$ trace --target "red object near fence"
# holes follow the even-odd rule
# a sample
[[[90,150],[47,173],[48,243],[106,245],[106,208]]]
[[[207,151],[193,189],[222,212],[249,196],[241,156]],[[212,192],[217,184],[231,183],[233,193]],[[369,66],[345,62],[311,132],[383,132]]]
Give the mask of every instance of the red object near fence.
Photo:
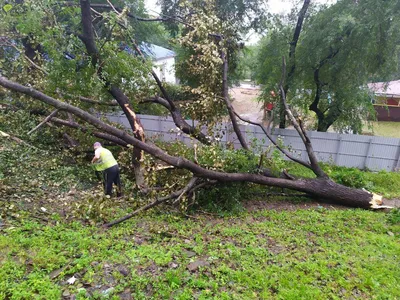
[[[269,111],[273,110],[274,106],[274,104],[272,103],[267,103],[266,106],[267,111]]]

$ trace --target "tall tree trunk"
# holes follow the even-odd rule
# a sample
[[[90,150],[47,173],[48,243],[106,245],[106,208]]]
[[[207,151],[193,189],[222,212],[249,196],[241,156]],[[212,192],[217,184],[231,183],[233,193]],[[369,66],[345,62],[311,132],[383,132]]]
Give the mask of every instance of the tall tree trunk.
[[[318,124],[317,131],[323,132],[327,132],[327,131],[340,116],[342,112],[338,104],[333,104],[329,109],[327,115],[323,114],[323,116],[321,119],[318,115]]]
[[[303,5],[299,13],[297,22],[292,41],[290,43],[289,58],[288,56],[289,66],[289,70],[285,82],[284,87],[283,87],[285,95],[287,95],[289,88],[293,78],[296,66],[295,61],[295,54],[297,45],[303,25],[304,19],[310,3],[310,0],[304,0]],[[279,111],[279,119],[280,117],[279,128],[286,129],[286,111],[284,106],[280,104]]]
[[[340,48],[334,51],[333,52],[332,48],[330,54],[320,61],[314,70],[314,81],[316,85],[316,91],[315,96],[313,101],[309,107],[310,110],[316,113],[317,117],[317,131],[326,132],[331,125],[335,122],[340,115],[341,111],[336,101],[328,110],[328,114],[325,114],[319,107],[323,87],[325,84],[321,81],[320,76],[320,71],[322,67],[339,53]]]
[[[356,189],[347,187],[336,183],[329,179],[320,179],[303,179],[299,180],[304,187],[303,191],[307,193],[316,197],[316,199],[322,200],[328,200],[333,202],[339,204],[346,206],[364,208],[370,208],[373,204],[373,194],[361,189]]]
[[[117,87],[109,83],[108,79],[105,78],[101,68],[98,68],[98,75],[104,80],[105,86],[110,94],[114,97],[125,114],[129,122],[135,138],[143,142],[145,142],[144,130],[140,120],[135,113],[128,97]],[[90,0],[80,0],[81,12],[81,19],[83,30],[83,35],[79,37],[85,45],[87,52],[92,59],[92,63],[95,67],[101,63],[100,58],[100,54],[96,45],[94,36],[91,12],[90,4]],[[143,171],[141,166],[142,152],[140,148],[135,148],[132,157],[132,163],[134,170],[136,182],[137,186],[141,189],[145,188],[145,183]]]

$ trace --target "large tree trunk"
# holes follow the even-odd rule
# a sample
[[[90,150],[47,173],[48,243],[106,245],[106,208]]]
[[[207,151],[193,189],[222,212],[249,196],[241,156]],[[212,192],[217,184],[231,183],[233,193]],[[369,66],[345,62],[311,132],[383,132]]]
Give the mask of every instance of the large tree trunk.
[[[315,179],[304,179],[296,180],[304,186],[304,191],[322,201],[327,200],[346,206],[364,208],[369,208],[375,204],[380,204],[378,203],[373,203],[373,194],[361,189],[350,188],[336,183],[329,179],[322,179],[319,178]]]

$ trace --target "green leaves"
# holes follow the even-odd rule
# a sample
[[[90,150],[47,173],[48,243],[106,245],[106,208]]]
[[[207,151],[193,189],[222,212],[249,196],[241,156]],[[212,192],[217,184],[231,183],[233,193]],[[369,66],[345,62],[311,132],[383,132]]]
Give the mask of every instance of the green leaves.
[[[7,5],[3,6],[3,9],[6,13],[10,11],[13,7],[11,4],[5,4]]]
[[[305,21],[296,50],[296,68],[294,79],[290,84],[288,95],[288,101],[305,115],[310,113],[309,106],[316,99],[317,91],[321,91],[318,102],[318,108],[325,118],[317,121],[313,112],[312,116],[319,125],[326,125],[329,121],[334,120],[333,128],[341,132],[350,126],[354,132],[361,132],[362,122],[369,118],[372,110],[371,99],[365,88],[366,83],[376,80],[382,81],[398,77],[398,61],[396,44],[400,37],[397,14],[398,10],[398,1],[388,1],[368,0],[359,5],[349,0],[345,0],[311,13]],[[278,85],[281,72],[281,57],[289,52],[289,42],[294,30],[294,25],[283,25],[278,22],[275,28],[271,29],[261,43],[258,74],[257,79],[265,88],[265,96]],[[327,130],[326,126],[319,126],[319,130]],[[263,100],[270,101],[264,96]]]

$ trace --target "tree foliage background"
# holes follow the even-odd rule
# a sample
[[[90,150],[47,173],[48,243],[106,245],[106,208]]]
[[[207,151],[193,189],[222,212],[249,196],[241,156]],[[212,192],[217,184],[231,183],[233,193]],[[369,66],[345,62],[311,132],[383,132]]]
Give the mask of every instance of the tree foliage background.
[[[288,100],[291,104],[305,114],[311,114],[315,119],[314,128],[320,131],[325,131],[332,126],[339,131],[351,130],[356,133],[360,133],[364,122],[374,118],[374,111],[372,105],[372,96],[365,85],[370,82],[397,79],[398,69],[398,49],[400,38],[398,14],[400,10],[399,1],[360,1],[342,0],[328,7],[311,7],[308,12],[295,54],[295,73],[289,87]],[[289,54],[289,44],[293,34],[295,23],[292,15],[286,20],[279,19],[275,20],[260,44],[258,59],[257,81],[265,86],[264,98],[268,101],[274,101],[268,97],[271,90],[277,90],[280,74],[281,57]]]

